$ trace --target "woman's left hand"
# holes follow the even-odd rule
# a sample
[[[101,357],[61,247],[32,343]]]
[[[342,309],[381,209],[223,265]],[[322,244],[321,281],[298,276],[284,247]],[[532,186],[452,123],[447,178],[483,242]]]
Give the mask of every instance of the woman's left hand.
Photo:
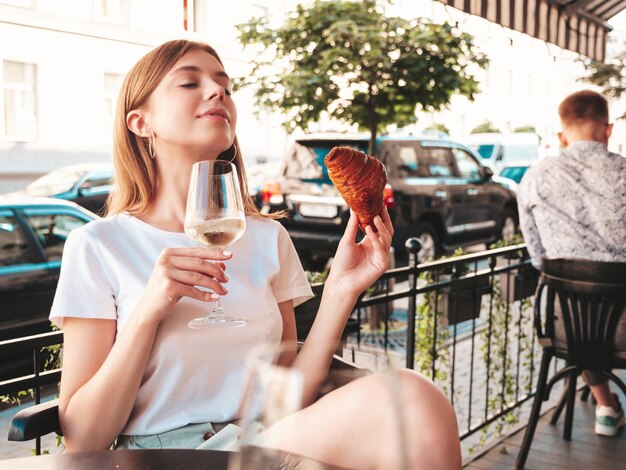
[[[370,226],[366,227],[366,236],[358,243],[354,243],[359,228],[357,216],[352,211],[344,234],[340,242],[335,256],[333,260],[327,286],[334,284],[344,289],[347,293],[358,295],[373,284],[388,268],[389,254],[392,237],[394,232],[387,209],[383,208],[380,214],[374,218],[377,233]]]

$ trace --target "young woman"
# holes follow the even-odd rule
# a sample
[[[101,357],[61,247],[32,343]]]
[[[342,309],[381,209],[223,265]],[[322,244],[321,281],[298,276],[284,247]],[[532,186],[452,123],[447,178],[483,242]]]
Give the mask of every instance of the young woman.
[[[231,83],[216,52],[206,44],[179,40],[166,43],[143,57],[128,74],[122,87],[116,118],[114,155],[117,185],[110,202],[109,216],[72,232],[66,243],[60,280],[50,318],[64,330],[64,351],[59,413],[66,446],[69,452],[117,447],[199,447],[236,416],[243,386],[245,353],[253,346],[265,342],[296,341],[294,307],[312,295],[289,236],[279,223],[259,214],[248,196],[243,161],[235,134],[237,114],[231,95]],[[353,382],[325,396],[293,417],[302,433],[286,436],[280,448],[331,463],[354,468],[389,468],[401,458],[385,440],[395,433],[394,410],[383,379],[374,375]],[[340,335],[359,294],[384,273],[393,230],[385,210],[375,221],[377,233],[368,228],[365,240],[355,244],[358,225],[353,214],[339,247],[323,295],[318,317],[294,363],[305,375],[305,395],[309,403],[325,376]],[[191,167],[195,162],[216,159],[232,160],[237,168],[247,211],[245,234],[226,251],[199,246],[184,235],[183,224]],[[409,370],[400,374],[411,468],[460,468],[460,452],[455,415],[447,399],[432,383]],[[225,310],[249,318],[245,328],[193,330],[186,323],[207,310],[220,296]]]

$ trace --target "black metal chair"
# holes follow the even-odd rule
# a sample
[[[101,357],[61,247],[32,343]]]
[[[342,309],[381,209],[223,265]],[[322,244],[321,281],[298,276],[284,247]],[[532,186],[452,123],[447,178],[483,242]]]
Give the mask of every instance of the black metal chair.
[[[570,441],[573,418],[577,377],[584,370],[600,371],[616,384],[626,395],[626,385],[610,370],[615,369],[626,369],[626,354],[616,352],[614,346],[616,327],[626,306],[626,263],[583,261],[585,260],[544,259],[540,284],[535,297],[535,328],[543,351],[536,392],[529,421],[516,462],[517,470],[524,467],[540,415],[542,401],[547,400],[554,384],[561,379],[568,378],[562,398],[553,415],[551,423],[555,424],[564,406],[566,410],[563,438]],[[553,357],[565,360],[567,364],[548,381],[549,367]],[[562,327],[565,338],[555,334],[555,314]],[[542,295],[546,295],[545,316],[541,315]],[[561,309],[556,308],[557,298]]]

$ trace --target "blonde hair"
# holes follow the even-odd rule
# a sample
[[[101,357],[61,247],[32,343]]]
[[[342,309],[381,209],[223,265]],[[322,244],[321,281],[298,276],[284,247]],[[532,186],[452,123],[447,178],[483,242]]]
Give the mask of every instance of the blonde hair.
[[[168,72],[188,51],[196,49],[204,50],[216,58],[223,67],[222,62],[216,51],[209,44],[184,40],[173,40],[165,43],[145,55],[127,74],[121,88],[115,115],[113,156],[115,171],[115,185],[107,202],[107,214],[111,215],[126,211],[134,215],[142,214],[154,199],[157,181],[157,163],[150,155],[150,140],[137,135],[128,128],[126,118],[128,113],[145,105],[151,95]],[[249,194],[243,159],[236,136],[233,145],[219,156],[218,159],[232,161],[237,169],[246,214],[274,218],[282,217],[277,214],[260,214]]]

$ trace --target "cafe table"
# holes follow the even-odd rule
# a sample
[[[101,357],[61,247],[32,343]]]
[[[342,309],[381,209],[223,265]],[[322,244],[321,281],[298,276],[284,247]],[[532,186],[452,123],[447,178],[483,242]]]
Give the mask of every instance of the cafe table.
[[[180,449],[147,449],[145,450],[114,450],[53,454],[6,460],[0,460],[0,469],[7,470],[117,470],[228,470],[228,462],[236,453],[212,450]],[[331,466],[309,459],[293,455],[288,466],[281,465],[280,469],[317,470],[341,470],[337,467]],[[249,468],[261,468],[253,464]]]

